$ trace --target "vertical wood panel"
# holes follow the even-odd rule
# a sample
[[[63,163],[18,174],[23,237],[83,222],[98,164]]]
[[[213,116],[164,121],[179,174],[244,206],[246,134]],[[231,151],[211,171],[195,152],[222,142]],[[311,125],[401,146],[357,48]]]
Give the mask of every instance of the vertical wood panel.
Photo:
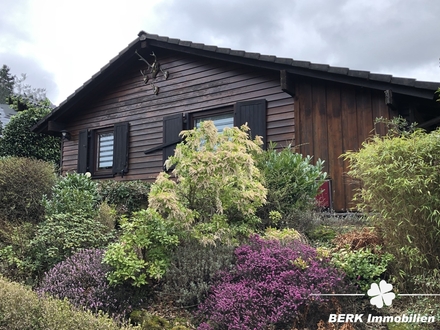
[[[381,117],[386,119],[390,119],[390,115],[388,107],[385,103],[385,97],[383,91],[375,91],[371,93],[372,97],[372,102],[373,120],[375,121],[376,119]],[[386,125],[381,123],[375,125],[375,132],[380,135],[382,135],[386,134]]]
[[[301,83],[300,89],[299,102],[299,108],[300,126],[296,125],[296,129],[300,137],[299,140],[300,147],[299,150],[303,155],[314,155],[313,134],[313,128],[312,105],[312,94],[311,83],[308,81],[304,81],[306,82]]]
[[[371,90],[363,88],[358,88],[356,94],[356,106],[358,113],[358,119],[359,141],[359,147],[361,146],[362,142],[366,141],[372,133],[373,127],[373,118],[371,98]]]
[[[314,159],[315,163],[318,158],[325,161],[324,166],[324,171],[329,172],[328,151],[328,137],[327,114],[327,107],[326,92],[325,85],[321,82],[316,82],[313,86],[312,90],[313,100],[313,136]]]
[[[341,93],[341,110],[343,137],[343,152],[354,150],[357,150],[359,144],[358,133],[358,126],[355,91],[355,88],[351,86],[345,86]],[[352,200],[355,190],[358,187],[356,183],[351,180],[346,173],[348,172],[348,162],[344,161],[343,166],[343,171],[346,196],[346,210],[350,209],[354,207]]]
[[[329,175],[332,181],[332,186],[333,208],[337,210],[344,210],[346,207],[346,201],[345,188],[343,174],[343,159],[339,157],[343,152],[343,142],[344,132],[342,128],[341,107],[341,94],[340,85],[333,84],[327,86],[327,98],[328,132],[328,150],[329,154],[328,158],[329,168]]]

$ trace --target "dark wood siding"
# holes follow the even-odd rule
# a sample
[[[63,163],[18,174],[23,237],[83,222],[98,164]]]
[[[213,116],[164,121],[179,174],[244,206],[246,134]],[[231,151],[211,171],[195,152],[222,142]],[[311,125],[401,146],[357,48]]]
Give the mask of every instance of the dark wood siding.
[[[210,60],[173,53],[161,53],[157,50],[156,54],[162,68],[170,72],[169,80],[164,80],[160,74],[154,83],[159,87],[159,94],[155,96],[150,85],[144,85],[139,70],[146,68],[135,57],[131,65],[126,67],[126,72],[121,71],[98,92],[92,98],[85,100],[74,109],[73,114],[66,123],[72,137],[71,141],[65,141],[63,151],[63,172],[77,171],[78,149],[78,135],[81,130],[108,127],[121,122],[130,123],[128,174],[117,180],[129,180],[140,179],[153,180],[162,169],[163,162],[161,150],[145,156],[144,151],[163,144],[163,117],[180,113],[193,113],[223,107],[230,107],[239,102],[260,99],[267,99],[267,139],[276,142],[280,147],[294,142],[294,113],[293,98],[281,90],[278,72],[257,69],[219,61]]]
[[[389,118],[393,115],[385,104],[383,91],[361,88],[335,83],[327,83],[323,81],[304,80],[297,82],[297,100],[295,104],[296,126],[296,142],[301,153],[305,155],[312,155],[315,160],[319,158],[325,160],[325,170],[328,174],[332,182],[333,208],[338,211],[346,211],[354,208],[352,200],[356,186],[346,174],[349,165],[339,156],[349,150],[357,150],[373,131],[375,118],[380,117]],[[384,126],[379,126],[378,133],[384,133]]]

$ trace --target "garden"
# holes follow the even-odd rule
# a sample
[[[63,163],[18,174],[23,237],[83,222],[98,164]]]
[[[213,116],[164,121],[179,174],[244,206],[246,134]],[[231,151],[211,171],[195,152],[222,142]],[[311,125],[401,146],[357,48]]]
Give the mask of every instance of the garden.
[[[203,122],[200,128],[182,132],[183,141],[164,165],[169,170],[159,174],[154,183],[140,181],[92,180],[88,174],[69,173],[60,177],[53,162],[30,158],[5,156],[0,161],[0,329],[133,329],[198,330],[389,329],[430,329],[440,325],[440,271],[440,129],[429,133],[406,126],[402,120],[397,119],[388,123],[388,133],[384,136],[374,135],[364,143],[359,151],[351,151],[341,156],[350,164],[349,176],[361,186],[356,196],[357,212],[341,215],[320,211],[315,199],[327,175],[323,170],[323,161],[298,154],[292,146],[280,148],[273,144],[263,151],[261,139],[250,140],[247,127],[225,129],[220,135],[211,121]],[[384,292],[379,292],[381,305],[372,303],[367,293],[382,280],[391,285],[395,300],[387,301]],[[390,322],[403,315],[429,316],[435,322]],[[342,316],[365,314],[364,322],[355,322]],[[375,315],[380,322],[366,323],[366,315]]]

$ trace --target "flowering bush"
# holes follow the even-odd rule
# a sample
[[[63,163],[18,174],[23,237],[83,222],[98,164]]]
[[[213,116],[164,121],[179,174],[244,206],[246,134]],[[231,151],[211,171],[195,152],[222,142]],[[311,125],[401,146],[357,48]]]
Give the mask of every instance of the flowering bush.
[[[330,266],[328,260],[318,255],[315,249],[298,241],[294,241],[289,244],[282,244],[276,240],[265,240],[253,235],[250,240],[250,244],[239,247],[235,250],[236,264],[232,271],[220,273],[218,282],[211,287],[211,294],[200,307],[198,313],[208,320],[200,325],[199,329],[224,329],[235,330],[279,328],[292,327],[294,323],[301,322],[305,325],[307,314],[311,312],[314,307],[323,307],[326,299],[311,294],[330,293],[342,288],[343,284],[343,276],[337,270]],[[317,309],[313,316],[320,316]]]
[[[139,300],[136,296],[134,289],[130,286],[123,286],[111,287],[106,279],[106,273],[110,270],[109,266],[102,263],[103,253],[103,249],[88,249],[79,252],[54,266],[51,270],[46,273],[38,289],[39,294],[46,293],[60,299],[66,298],[74,305],[78,307],[84,307],[93,311],[101,310],[117,316],[122,316],[129,313]]]

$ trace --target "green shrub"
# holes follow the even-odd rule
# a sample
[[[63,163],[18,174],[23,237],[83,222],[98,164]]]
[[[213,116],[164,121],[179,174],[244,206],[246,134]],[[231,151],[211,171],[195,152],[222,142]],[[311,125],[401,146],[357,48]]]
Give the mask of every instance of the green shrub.
[[[294,240],[298,240],[304,242],[305,244],[306,240],[305,237],[304,237],[296,230],[292,228],[277,229],[275,228],[267,227],[264,233],[263,239],[276,240],[280,241],[281,243],[286,242],[290,242]]]
[[[148,207],[148,195],[151,187],[151,183],[138,180],[139,181],[125,181],[105,180],[98,182],[98,190],[102,200],[115,207],[118,213],[117,214],[130,216],[132,213]]]
[[[0,156],[8,156],[32,158],[43,160],[58,165],[60,160],[60,138],[39,133],[32,132],[31,129],[34,125],[52,110],[50,101],[47,99],[40,102],[27,104],[27,109],[19,112],[11,118],[10,122],[2,129],[3,136],[0,140]]]
[[[307,232],[307,236],[312,240],[322,242],[320,243],[324,242],[328,243],[334,240],[337,234],[334,228],[330,226],[321,224],[315,227],[309,231]]]
[[[148,283],[149,279],[159,280],[162,277],[169,265],[170,253],[171,248],[177,245],[179,241],[174,229],[171,223],[159,215],[155,210],[147,209],[134,213],[130,221],[123,218],[121,222],[122,233],[118,242],[110,244],[104,257],[104,261],[115,269],[109,273],[108,278],[111,284],[116,284],[129,281],[136,286],[140,286]]]
[[[17,225],[4,223],[4,227],[0,229],[2,236],[4,239],[0,246],[0,273],[7,278],[14,281],[26,283],[30,285],[34,284],[35,280],[34,274],[29,270],[33,268],[33,263],[27,259],[29,251],[29,247],[31,240],[35,237],[36,227],[33,223],[25,223]]]
[[[393,259],[392,255],[388,253],[381,253],[380,247],[376,247],[374,252],[369,248],[362,248],[358,250],[352,250],[342,249],[332,254],[332,263],[337,267],[342,270],[351,281],[352,283],[356,283],[362,291],[366,292],[370,287],[371,283],[377,281],[387,270],[390,263]]]
[[[64,330],[94,330],[98,329],[103,330],[134,329],[130,326],[119,326],[110,318],[102,314],[94,315],[90,312],[80,311],[71,306],[67,301],[63,301],[52,298],[40,298],[32,291],[16,283],[12,283],[0,278],[0,330],[21,330],[25,329]]]
[[[385,250],[396,257],[392,272],[400,285],[406,285],[408,290],[411,286],[412,278],[431,269],[438,269],[440,265],[440,192],[440,135],[439,129],[428,134],[420,130],[409,132],[392,130],[387,136],[382,137],[377,135],[365,142],[359,152],[348,152],[344,156],[350,163],[349,175],[362,182],[362,188],[357,196],[357,201],[360,209],[366,211],[372,211],[371,215],[374,225],[382,232]]]
[[[323,163],[319,158],[314,166],[312,163],[312,156],[303,157],[301,154],[295,153],[290,145],[279,151],[275,150],[275,145],[271,144],[268,150],[257,157],[258,161],[258,166],[263,176],[267,190],[267,202],[260,212],[265,219],[268,219],[269,212],[274,210],[278,211],[285,217],[298,210],[307,210],[315,206],[315,198],[327,175],[324,171],[322,173]],[[272,225],[269,220],[269,225]]]
[[[162,280],[162,287],[158,294],[161,300],[171,302],[182,307],[194,306],[202,302],[207,296],[212,279],[219,270],[228,270],[232,265],[234,248],[231,246],[220,244],[204,246],[197,241],[193,240],[185,240],[173,251],[170,265]]]
[[[0,221],[4,221],[17,224],[25,222],[38,223],[43,219],[44,213],[44,207],[41,202],[43,195],[50,194],[51,189],[56,179],[55,170],[53,165],[49,163],[37,160],[27,158],[11,157],[0,158]]]
[[[61,178],[52,188],[52,194],[50,198],[44,198],[44,203],[47,216],[50,216],[60,214],[81,215],[87,217],[94,217],[97,215],[100,202],[100,198],[96,181],[91,180],[89,176],[85,174],[69,173],[66,176]]]
[[[82,215],[72,214],[56,214],[49,217],[39,225],[35,236],[30,245],[27,259],[30,263],[34,262],[33,269],[37,272],[39,276],[56,264],[81,249],[106,247],[114,237],[114,232],[107,226],[97,221],[93,218],[86,217]]]

